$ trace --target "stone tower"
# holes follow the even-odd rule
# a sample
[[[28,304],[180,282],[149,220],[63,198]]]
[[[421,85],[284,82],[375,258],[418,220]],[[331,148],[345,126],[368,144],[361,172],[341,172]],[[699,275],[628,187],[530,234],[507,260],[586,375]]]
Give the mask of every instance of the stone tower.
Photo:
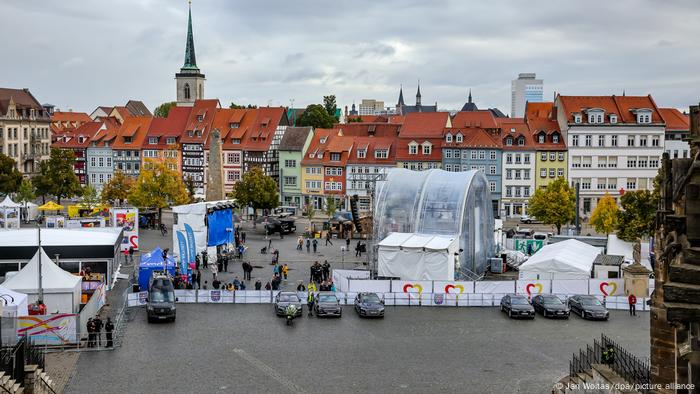
[[[204,87],[205,75],[201,73],[196,63],[195,49],[194,44],[192,28],[191,1],[190,0],[189,9],[188,30],[187,35],[184,64],[179,73],[175,74],[177,93],[176,91],[177,103],[178,106],[193,106],[195,101],[204,98]]]
[[[207,172],[206,199],[208,201],[216,201],[225,199],[224,184],[224,180],[222,160],[221,138],[219,129],[214,129],[209,136],[210,142],[209,153],[210,151]]]

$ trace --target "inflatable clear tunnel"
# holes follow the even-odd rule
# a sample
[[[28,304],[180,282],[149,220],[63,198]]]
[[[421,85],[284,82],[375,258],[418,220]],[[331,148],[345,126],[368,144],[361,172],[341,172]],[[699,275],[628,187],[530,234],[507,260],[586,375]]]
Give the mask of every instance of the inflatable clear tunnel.
[[[486,270],[488,258],[495,256],[494,223],[488,182],[483,173],[477,171],[451,172],[436,169],[418,171],[396,168],[389,171],[385,180],[378,183],[375,196],[374,229],[375,238],[378,243],[393,232],[450,235],[458,237],[460,251],[458,267],[455,267],[455,279],[473,279],[483,274]]]

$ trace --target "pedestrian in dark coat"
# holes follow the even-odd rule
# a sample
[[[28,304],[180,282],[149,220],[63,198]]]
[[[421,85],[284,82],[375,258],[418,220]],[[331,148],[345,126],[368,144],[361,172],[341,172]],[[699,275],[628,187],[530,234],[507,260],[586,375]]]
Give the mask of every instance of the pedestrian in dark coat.
[[[113,337],[114,325],[109,317],[108,316],[106,323],[105,322],[106,341],[107,339],[106,347],[110,348],[113,347]]]
[[[325,242],[325,246],[328,246],[329,243],[332,247],[333,245],[333,244],[331,240],[331,236],[330,231],[328,232],[326,232]]]
[[[306,248],[308,254],[310,251],[310,246],[311,242],[310,239],[307,238],[306,241]]]
[[[313,252],[316,253],[317,251],[318,241],[314,238],[312,242],[313,248]]]
[[[99,317],[98,315],[93,321],[95,328],[94,332],[95,332],[98,347],[101,346],[101,332],[103,327],[103,323]]]
[[[246,243],[246,234],[245,232],[241,232],[241,239],[243,243]]]
[[[322,270],[323,280],[328,280],[330,276],[330,265],[327,260],[323,263]]]

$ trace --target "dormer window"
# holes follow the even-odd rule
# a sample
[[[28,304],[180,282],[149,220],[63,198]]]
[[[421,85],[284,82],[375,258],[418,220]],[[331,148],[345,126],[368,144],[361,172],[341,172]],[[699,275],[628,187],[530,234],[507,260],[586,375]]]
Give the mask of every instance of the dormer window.
[[[509,136],[505,140],[505,144],[508,146],[512,146],[513,144],[513,138]]]
[[[150,145],[154,145],[158,143],[158,137],[150,137],[148,138],[148,142]]]
[[[543,144],[541,143],[545,143],[545,134],[541,132],[541,133],[538,134],[538,143]]]
[[[652,119],[651,112],[652,111],[644,109],[646,110],[638,110],[636,113],[637,119],[637,123],[642,124],[647,124],[652,123]]]
[[[553,134],[552,139],[553,143],[559,143],[559,134]]]
[[[411,142],[409,145],[409,154],[412,155],[416,155],[418,152],[418,146],[415,142]]]
[[[520,136],[517,141],[519,147],[520,146],[524,146],[525,144],[525,138],[522,136]]]
[[[609,120],[611,124],[616,124],[618,119],[616,114],[610,114],[609,116]]]
[[[80,144],[84,143],[85,139],[85,137],[81,136],[78,139]]]
[[[240,144],[241,142],[241,140],[236,138],[234,138],[233,140],[232,138],[232,143],[235,144]]]
[[[132,141],[132,137],[129,136],[125,136],[124,139],[124,143],[126,144],[130,144]]]
[[[202,131],[200,130],[195,130],[195,136],[197,137],[201,137],[202,135]]]
[[[451,143],[453,138],[452,135],[453,134],[448,133],[446,136],[446,141],[447,143]]]
[[[582,118],[580,114],[574,114],[573,119],[574,117],[574,123],[578,124],[582,122]]]
[[[426,142],[427,143],[424,143],[422,147],[422,151],[424,155],[430,155],[432,150],[432,146],[431,144]]]
[[[462,143],[463,141],[463,135],[460,133],[459,132],[456,136],[456,142],[458,143]]]
[[[591,109],[587,111],[588,117],[588,123],[593,124],[599,124],[603,123],[604,113],[604,111],[600,109]]]
[[[378,159],[384,159],[388,158],[388,150],[386,149],[376,149],[375,152],[375,158]]]
[[[340,161],[341,157],[341,154],[339,153],[331,153],[330,156],[330,160],[333,161]]]
[[[202,122],[204,119],[204,115],[201,114],[197,116],[197,120],[198,122]]]
[[[319,152],[317,156],[319,159],[323,159],[324,154],[322,153],[324,152]]]
[[[167,137],[166,140],[166,144],[170,145],[174,145],[176,142],[176,138],[174,137]]]
[[[366,156],[366,149],[358,149],[357,152],[357,158],[365,158]]]
[[[321,137],[319,142],[322,144],[325,144],[327,139],[327,137]]]
[[[229,123],[231,124],[229,125],[231,129],[236,129],[240,127],[240,123],[231,122],[233,123]]]

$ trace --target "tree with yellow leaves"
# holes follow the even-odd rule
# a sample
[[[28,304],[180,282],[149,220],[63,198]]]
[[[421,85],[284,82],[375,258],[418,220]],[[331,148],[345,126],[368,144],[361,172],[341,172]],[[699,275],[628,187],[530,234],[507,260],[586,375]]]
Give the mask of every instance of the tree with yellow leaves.
[[[150,161],[148,169],[142,169],[141,173],[131,189],[128,199],[131,204],[140,208],[158,208],[159,220],[162,218],[162,209],[174,205],[187,204],[190,200],[185,184],[180,175],[175,171],[169,168],[166,161]]]
[[[590,218],[590,223],[598,233],[604,233],[607,235],[613,232],[616,228],[618,223],[619,211],[618,205],[613,197],[606,193],[599,201]]]

